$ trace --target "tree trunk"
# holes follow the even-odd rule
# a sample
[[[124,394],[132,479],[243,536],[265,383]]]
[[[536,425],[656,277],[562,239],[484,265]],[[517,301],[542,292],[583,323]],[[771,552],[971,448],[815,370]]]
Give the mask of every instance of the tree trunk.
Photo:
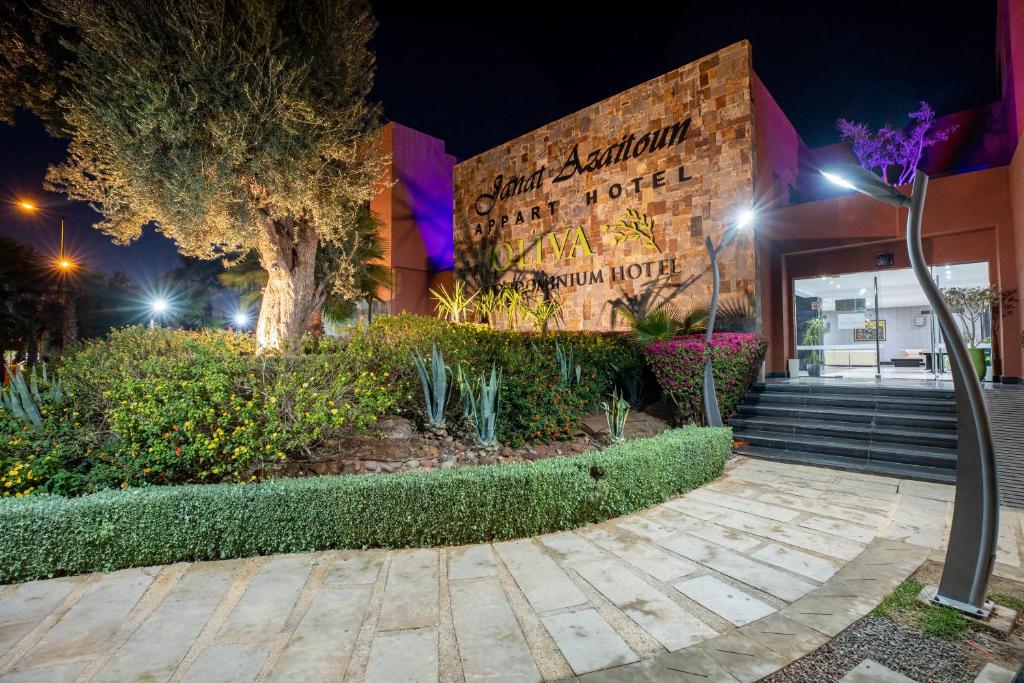
[[[297,350],[300,340],[307,329],[312,315],[316,310],[316,293],[315,270],[318,237],[314,229],[304,222],[295,220],[275,221],[265,218],[259,226],[259,238],[257,248],[261,265],[268,272],[268,281],[264,290],[256,333],[258,352]]]

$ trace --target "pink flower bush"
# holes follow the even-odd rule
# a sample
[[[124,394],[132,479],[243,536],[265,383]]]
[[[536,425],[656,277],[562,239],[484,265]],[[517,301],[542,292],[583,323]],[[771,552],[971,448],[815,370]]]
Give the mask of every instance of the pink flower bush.
[[[702,389],[704,367],[709,356],[712,361],[712,370],[722,416],[726,418],[732,414],[757,375],[758,369],[767,349],[767,340],[761,335],[749,333],[714,333],[710,344],[705,343],[704,334],[685,335],[672,340],[654,343],[647,348],[648,358],[653,372],[663,390],[668,394],[675,404],[678,418],[681,423],[703,422],[703,408]]]

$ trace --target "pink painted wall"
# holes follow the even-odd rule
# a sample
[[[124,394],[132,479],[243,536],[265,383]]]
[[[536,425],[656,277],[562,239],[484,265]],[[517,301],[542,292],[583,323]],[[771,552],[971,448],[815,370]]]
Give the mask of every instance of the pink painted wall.
[[[385,149],[392,157],[386,185],[371,202],[370,208],[381,218],[383,225],[381,233],[388,246],[388,252],[382,263],[392,269],[394,284],[390,297],[390,313],[407,312],[430,315],[434,310],[427,290],[437,282],[438,274],[452,270],[453,248],[453,182],[452,170],[456,162],[455,157],[446,153],[444,141],[391,121],[384,128],[383,134]]]

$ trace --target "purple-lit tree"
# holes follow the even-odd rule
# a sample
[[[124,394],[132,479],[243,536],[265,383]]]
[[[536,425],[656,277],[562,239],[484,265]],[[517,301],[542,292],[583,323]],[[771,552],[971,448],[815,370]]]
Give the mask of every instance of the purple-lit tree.
[[[873,134],[867,124],[852,122],[842,118],[837,120],[837,126],[844,141],[849,141],[862,167],[879,173],[883,180],[895,186],[906,184],[912,180],[924,150],[938,142],[946,141],[958,126],[954,125],[942,129],[934,130],[935,112],[927,103],[922,101],[918,110],[907,115],[913,122],[903,130],[888,123]]]

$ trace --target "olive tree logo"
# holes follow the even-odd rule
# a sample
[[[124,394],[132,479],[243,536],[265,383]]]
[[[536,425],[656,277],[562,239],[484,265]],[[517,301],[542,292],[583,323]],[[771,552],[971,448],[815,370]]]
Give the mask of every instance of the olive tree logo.
[[[603,232],[613,232],[612,247],[629,241],[638,240],[646,247],[653,249],[659,253],[662,251],[656,240],[654,233],[654,220],[645,214],[633,209],[627,209],[616,222],[600,226]]]

